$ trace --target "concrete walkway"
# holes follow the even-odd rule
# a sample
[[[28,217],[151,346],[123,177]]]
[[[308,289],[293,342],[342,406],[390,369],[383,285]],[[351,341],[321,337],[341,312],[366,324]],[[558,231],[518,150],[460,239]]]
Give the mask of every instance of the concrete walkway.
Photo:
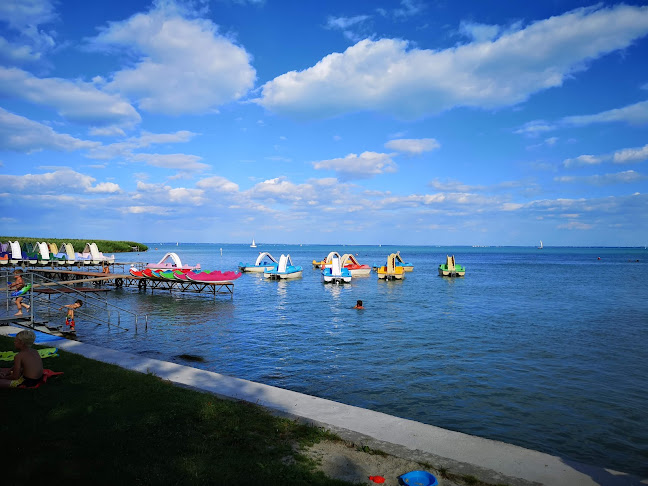
[[[445,468],[455,474],[470,474],[486,482],[512,485],[583,486],[603,485],[608,486],[648,485],[648,479],[641,480],[623,473],[578,463],[521,447],[468,435],[316,397],[173,363],[152,359],[64,339],[54,341],[37,333],[45,344],[99,361],[115,364],[123,368],[145,373],[152,373],[159,377],[177,384],[208,392],[225,399],[242,400],[263,406],[273,413],[326,428],[343,438],[396,456]],[[0,334],[13,334],[23,328],[9,326],[0,328]]]

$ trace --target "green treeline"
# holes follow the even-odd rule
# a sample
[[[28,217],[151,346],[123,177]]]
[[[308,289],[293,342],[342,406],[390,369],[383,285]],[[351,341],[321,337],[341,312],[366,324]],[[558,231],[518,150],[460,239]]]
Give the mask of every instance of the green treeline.
[[[69,243],[73,245],[75,252],[83,252],[87,243],[96,243],[99,251],[105,254],[119,252],[148,251],[148,246],[141,243],[128,241],[95,240],[89,239],[85,240],[75,239],[37,238],[0,236],[0,242],[18,241],[22,247],[23,243],[34,243],[38,242],[55,243],[58,247],[63,243]]]

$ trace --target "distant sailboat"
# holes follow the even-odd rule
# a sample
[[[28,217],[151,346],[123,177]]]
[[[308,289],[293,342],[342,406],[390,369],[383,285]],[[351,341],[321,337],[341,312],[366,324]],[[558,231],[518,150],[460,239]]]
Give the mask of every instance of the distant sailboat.
[[[543,249],[543,243],[541,239],[540,242],[540,247],[539,245],[538,249]]]
[[[250,246],[251,248],[255,248],[258,246],[255,243],[254,239],[253,239],[251,244]]]

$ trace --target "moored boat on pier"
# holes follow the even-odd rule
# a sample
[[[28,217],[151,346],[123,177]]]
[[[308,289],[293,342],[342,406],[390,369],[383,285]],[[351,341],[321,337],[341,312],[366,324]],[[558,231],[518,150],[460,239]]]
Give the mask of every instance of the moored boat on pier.
[[[200,264],[194,265],[196,266],[183,265],[181,260],[177,254],[172,252],[167,252],[164,256],[159,262],[155,263],[150,263],[145,267],[152,269],[160,269],[164,270],[171,269],[169,270],[176,269],[200,270]]]

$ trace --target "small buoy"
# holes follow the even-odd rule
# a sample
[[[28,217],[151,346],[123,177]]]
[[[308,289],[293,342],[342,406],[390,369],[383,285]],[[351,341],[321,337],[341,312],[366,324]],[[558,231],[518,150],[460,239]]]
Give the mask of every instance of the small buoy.
[[[601,260],[601,258],[599,257],[596,259]]]

